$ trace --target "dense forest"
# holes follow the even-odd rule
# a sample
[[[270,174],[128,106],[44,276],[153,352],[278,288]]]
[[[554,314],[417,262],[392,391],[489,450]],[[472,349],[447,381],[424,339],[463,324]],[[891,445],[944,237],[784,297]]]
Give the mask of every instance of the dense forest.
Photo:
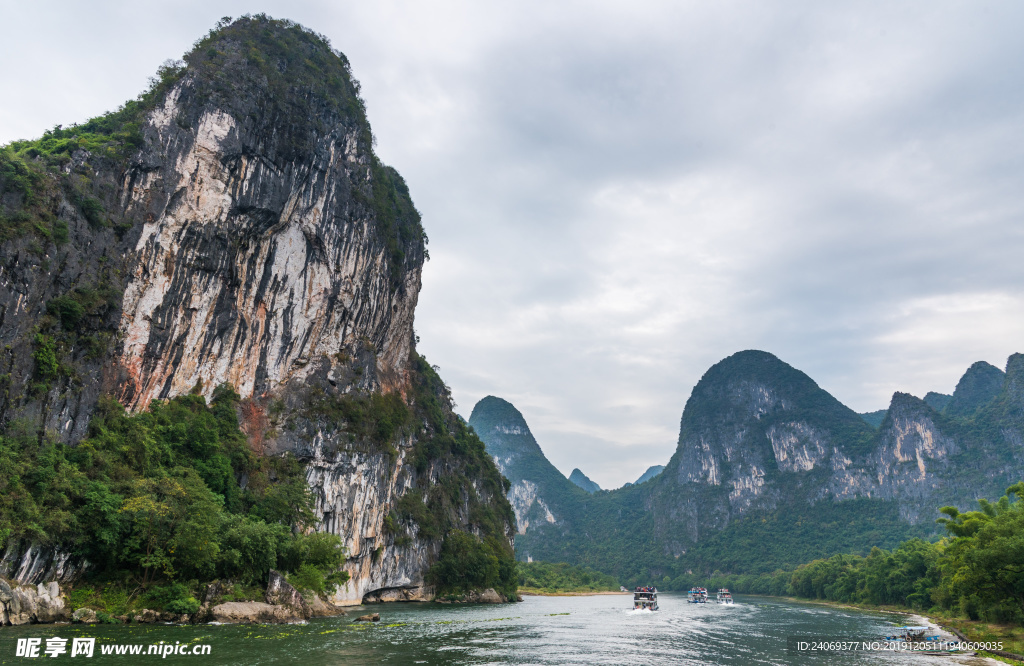
[[[297,587],[323,593],[349,577],[338,570],[345,557],[340,539],[334,535],[306,531],[314,525],[313,502],[301,464],[293,457],[262,457],[253,453],[239,427],[235,409],[240,397],[227,385],[218,388],[209,406],[201,395],[185,395],[166,402],[155,401],[149,410],[131,416],[113,399],[104,399],[94,415],[87,438],[74,447],[43,439],[27,423],[14,422],[0,438],[0,546],[12,539],[26,539],[40,544],[59,546],[90,562],[89,581],[162,595],[166,611],[188,613],[199,608],[195,596],[200,582],[222,577],[248,585],[264,583],[271,567],[285,571]]]
[[[682,590],[696,584],[711,588],[728,587],[739,593],[798,596],[803,598],[877,605],[893,605],[922,610],[939,609],[974,620],[1004,623],[1024,624],[1024,501],[1024,481],[1008,488],[1006,495],[995,502],[982,499],[978,510],[961,513],[955,507],[942,507],[939,522],[945,527],[947,537],[934,542],[911,538],[891,550],[874,548],[865,556],[840,554],[806,563],[792,570],[752,575],[724,575],[717,572],[710,577],[683,576],[662,581],[663,589]]]
[[[865,556],[840,554],[806,563],[789,570],[740,575],[715,572],[709,576],[689,574],[648,581],[663,591],[684,591],[696,585],[714,589],[725,587],[737,593],[783,596],[880,606],[894,606],[996,623],[1024,625],[1024,501],[1024,481],[1011,486],[998,501],[979,500],[979,509],[962,513],[954,507],[942,507],[939,522],[946,529],[946,537],[931,542],[918,538],[910,539],[889,550],[875,547]],[[521,588],[550,592],[562,592],[616,589],[617,580],[584,567],[543,562],[519,563],[519,581]]]
[[[301,461],[292,456],[261,456],[252,451],[237,419],[238,394],[226,384],[217,389],[209,405],[201,395],[180,396],[168,401],[154,401],[149,410],[131,416],[114,399],[104,398],[90,425],[89,436],[74,447],[44,439],[27,422],[13,422],[0,438],[0,548],[15,538],[62,548],[91,563],[82,588],[114,587],[113,596],[131,592],[161,601],[161,607],[173,612],[194,612],[202,583],[215,579],[230,579],[242,591],[265,584],[269,569],[280,569],[297,588],[325,595],[349,578],[340,568],[346,557],[339,536],[315,532],[314,503]],[[479,499],[464,472],[453,466],[451,472],[433,488],[417,488],[403,497],[384,524],[396,541],[409,540],[402,525],[415,522],[420,534],[443,541],[440,556],[426,576],[442,593],[451,594],[492,587],[511,597],[516,591],[515,562],[503,528],[512,518]],[[378,395],[350,397],[332,404],[339,425],[372,445],[386,447],[398,431],[420,429],[411,463],[425,469],[429,461],[471,460],[496,492],[502,491],[501,478],[489,463],[483,445],[464,424],[447,422],[440,396],[440,378],[420,356],[413,382],[418,416],[401,401]],[[480,537],[457,530],[453,516],[457,507],[467,502]]]
[[[517,565],[519,586],[521,591],[529,593],[555,594],[567,592],[586,592],[619,591],[619,586],[614,577],[583,567],[560,563],[535,562],[525,563],[521,562]]]

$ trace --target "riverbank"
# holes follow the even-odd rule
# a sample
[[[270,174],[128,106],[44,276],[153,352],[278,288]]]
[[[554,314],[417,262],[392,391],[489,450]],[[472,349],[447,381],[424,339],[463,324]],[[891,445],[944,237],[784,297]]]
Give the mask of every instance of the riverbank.
[[[131,644],[210,645],[213,651],[195,664],[232,666],[258,663],[264,666],[331,666],[366,663],[401,666],[418,662],[435,664],[528,663],[540,666],[558,666],[568,663],[622,664],[624,655],[638,654],[651,663],[726,664],[785,664],[789,666],[821,666],[829,662],[818,656],[793,655],[788,649],[787,637],[796,633],[819,636],[865,635],[878,628],[877,616],[826,609],[809,614],[805,605],[775,599],[727,609],[714,604],[704,607],[688,604],[681,594],[665,594],[659,613],[633,613],[631,600],[617,594],[567,597],[528,596],[518,605],[404,603],[367,607],[338,618],[315,618],[301,624],[252,625],[63,625],[50,632],[46,626],[28,625],[0,629],[0,650],[12,654],[18,638],[58,636],[70,639],[85,637],[95,638],[97,658],[105,646]],[[891,665],[1001,666],[974,658],[942,660],[923,658],[914,663],[907,660],[886,660]],[[152,661],[111,656],[100,660],[109,664]],[[380,622],[355,622],[357,615],[380,612]]]
[[[980,643],[991,642],[1003,642],[1003,650],[991,654],[981,653],[1007,663],[1024,663],[1024,627],[1012,625],[1001,625],[966,619],[961,617],[936,613],[922,614],[918,611],[904,607],[804,599],[793,597],[768,597],[785,599],[793,602],[826,606],[833,608],[876,611],[894,613],[906,616],[908,625],[926,625],[938,627],[943,640],[963,640]]]

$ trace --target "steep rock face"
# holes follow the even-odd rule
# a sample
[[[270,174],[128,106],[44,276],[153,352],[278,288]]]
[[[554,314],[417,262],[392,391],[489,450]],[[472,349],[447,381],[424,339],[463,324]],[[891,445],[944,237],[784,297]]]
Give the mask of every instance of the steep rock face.
[[[506,501],[480,481],[494,472],[450,454],[445,461],[407,458],[425,431],[403,431],[396,442],[378,442],[353,434],[348,424],[322,417],[316,406],[356,396],[398,393],[422,422],[426,422],[410,392],[416,379],[413,320],[425,255],[425,236],[404,180],[374,156],[369,125],[346,59],[318,36],[296,25],[261,17],[245,18],[211,32],[182,63],[165,67],[154,90],[99,124],[128,139],[100,155],[78,149],[52,178],[51,214],[66,224],[68,241],[47,246],[48,257],[32,253],[35,241],[20,237],[4,245],[0,273],[0,339],[8,340],[7,390],[0,397],[4,419],[23,418],[72,445],[83,437],[100,394],[112,394],[131,410],[145,409],[151,401],[194,391],[209,398],[218,384],[231,383],[243,398],[239,420],[257,454],[294,454],[307,463],[321,527],[344,537],[352,580],[337,601],[352,603],[381,590],[417,590],[411,596],[430,598],[423,574],[440,549],[440,534],[421,539],[411,521],[401,533],[384,533],[385,520],[401,495],[416,485],[426,501],[432,484],[445,474],[468,473],[477,499],[489,506]],[[63,554],[20,546],[15,578],[33,579],[56,566]],[[428,397],[439,402],[434,414],[455,428],[450,399],[439,379]],[[467,508],[448,512],[453,527],[477,532]],[[71,303],[77,329],[54,303]],[[53,356],[53,368],[42,367],[40,350]],[[84,345],[84,334],[94,332],[95,344]]]
[[[512,483],[507,495],[515,512],[517,523],[516,549],[521,559],[525,559],[536,540],[543,539],[543,534],[557,534],[571,528],[566,516],[586,493],[561,474],[545,457],[521,413],[507,401],[493,396],[488,396],[477,402],[468,421],[479,436],[502,473]]]
[[[376,348],[377,389],[397,390],[405,384],[411,343],[413,314],[420,285],[419,262],[413,262],[398,289],[391,290],[385,245],[378,239],[370,212],[357,204],[355,191],[372,189],[369,146],[360,145],[360,126],[341,123],[318,140],[311,154],[276,165],[263,147],[274,128],[255,123],[242,124],[225,112],[196,104],[197,84],[188,73],[172,89],[146,125],[147,148],[125,176],[124,197],[128,214],[144,211],[147,218],[135,248],[136,260],[125,291],[120,335],[125,342],[117,360],[125,374],[119,397],[125,406],[143,406],[153,399],[183,393],[200,383],[208,395],[219,383],[231,383],[244,396],[265,396],[289,382],[305,382],[314,374],[334,375],[337,354],[353,355],[360,340],[368,339]]]
[[[415,472],[406,461],[414,442],[407,439],[397,442],[398,459],[393,461],[388,454],[341,450],[331,453],[327,437],[320,435],[314,438],[308,450],[297,451],[304,459],[308,459],[307,478],[317,498],[317,513],[321,523],[318,529],[342,536],[348,556],[347,570],[352,580],[330,600],[337,605],[358,604],[370,595],[375,601],[389,600],[388,593],[400,600],[430,600],[433,596],[433,588],[425,582],[424,574],[440,550],[440,543],[416,539],[417,526],[410,524],[413,540],[404,546],[396,545],[394,538],[386,533],[385,520],[399,497],[415,485]]]
[[[809,511],[815,503],[867,498],[888,501],[908,524],[930,524],[940,505],[968,506],[976,496],[1001,494],[1003,489],[1024,473],[1019,424],[1009,412],[1014,384],[993,366],[977,362],[965,375],[945,412],[972,414],[973,422],[958,426],[917,397],[896,393],[876,433],[860,418],[814,384],[808,377],[764,352],[740,352],[710,369],[695,388],[683,414],[679,447],[655,491],[654,505],[662,508],[658,530],[668,537],[671,551],[678,553],[707,535],[725,528],[729,522],[752,512],[769,513],[778,510],[784,497],[789,511]],[[984,424],[1003,423],[995,440]],[[1017,367],[1012,356],[1007,369]]]
[[[802,373],[763,352],[743,351],[711,367],[694,389],[683,413],[678,450],[652,488],[654,505],[662,509],[655,518],[659,531],[665,535],[670,552],[680,554],[705,534],[722,530],[735,518],[756,510],[771,511],[796,494],[811,500],[820,492],[821,480],[850,466],[850,454],[842,448],[841,441],[852,436],[856,443],[871,439],[871,428],[859,416],[836,401]]]
[[[34,543],[13,539],[8,542],[0,562],[0,576],[24,585],[40,584],[46,581],[55,581],[66,583],[75,581],[90,566],[87,561],[59,547],[47,547]]]
[[[859,484],[850,484],[836,491],[836,496],[842,498],[857,494],[899,500],[901,516],[909,522],[920,522],[923,512],[934,513],[936,499],[945,499],[945,493],[940,490],[944,485],[944,478],[951,472],[948,468],[951,456],[957,452],[958,447],[952,438],[942,433],[935,421],[939,415],[923,401],[908,394],[896,393],[893,397],[885,420],[881,426],[877,449],[871,457],[871,462]]]

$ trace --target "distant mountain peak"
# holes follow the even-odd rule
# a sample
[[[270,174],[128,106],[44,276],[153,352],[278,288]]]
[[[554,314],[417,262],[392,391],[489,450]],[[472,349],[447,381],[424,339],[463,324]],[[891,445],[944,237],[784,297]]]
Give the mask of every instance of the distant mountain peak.
[[[943,411],[952,399],[952,395],[944,394],[932,391],[930,391],[925,396],[923,401],[937,411]]]
[[[579,468],[575,468],[568,478],[573,483],[582,489],[589,493],[594,493],[601,490],[599,485],[584,474]]]
[[[887,409],[878,410],[859,414],[863,420],[876,429],[880,427],[887,413]]]
[[[665,466],[663,465],[655,465],[649,467],[632,485],[639,485],[657,476],[664,470]]]
[[[984,361],[978,361],[970,366],[959,381],[952,397],[945,409],[945,413],[952,416],[969,416],[988,403],[1002,390],[1006,375],[1002,370]]]
[[[517,548],[526,548],[521,552],[525,555],[529,553],[529,534],[555,524],[561,524],[567,512],[571,512],[571,503],[583,495],[579,488],[568,481],[562,473],[549,462],[531,432],[522,414],[509,402],[495,396],[487,396],[479,401],[472,411],[469,422],[481,439],[501,472],[509,481],[511,486],[507,494],[515,514],[518,535]]]
[[[507,464],[511,459],[522,454],[543,455],[530,430],[522,413],[508,401],[495,396],[486,396],[475,405],[469,419],[470,424],[484,441],[492,443],[489,452],[495,457],[500,469],[504,472],[503,464]]]
[[[1006,368],[1006,387],[1009,397],[1019,408],[1024,409],[1024,354],[1016,353],[1009,357]]]

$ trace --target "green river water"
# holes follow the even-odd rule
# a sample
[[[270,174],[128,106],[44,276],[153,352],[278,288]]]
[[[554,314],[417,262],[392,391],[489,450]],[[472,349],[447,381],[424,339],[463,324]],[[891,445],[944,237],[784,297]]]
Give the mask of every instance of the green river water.
[[[307,666],[326,664],[916,664],[984,663],[978,659],[883,653],[814,655],[788,651],[788,636],[882,638],[906,620],[900,615],[840,609],[769,598],[739,596],[734,606],[687,604],[683,594],[660,594],[660,612],[632,612],[630,595],[613,595],[582,597],[526,597],[523,603],[496,605],[389,604],[350,610],[349,616],[316,619],[302,625],[214,626],[130,625],[126,626],[38,625],[0,628],[0,663],[62,662],[96,664],[300,664]],[[15,656],[18,638],[41,637],[44,650],[47,638],[95,637],[94,657],[70,656],[70,639],[67,653],[54,658],[26,659]],[[101,655],[101,645],[154,643],[209,644],[209,656]],[[372,624],[351,622],[359,612],[381,612],[381,622]]]

